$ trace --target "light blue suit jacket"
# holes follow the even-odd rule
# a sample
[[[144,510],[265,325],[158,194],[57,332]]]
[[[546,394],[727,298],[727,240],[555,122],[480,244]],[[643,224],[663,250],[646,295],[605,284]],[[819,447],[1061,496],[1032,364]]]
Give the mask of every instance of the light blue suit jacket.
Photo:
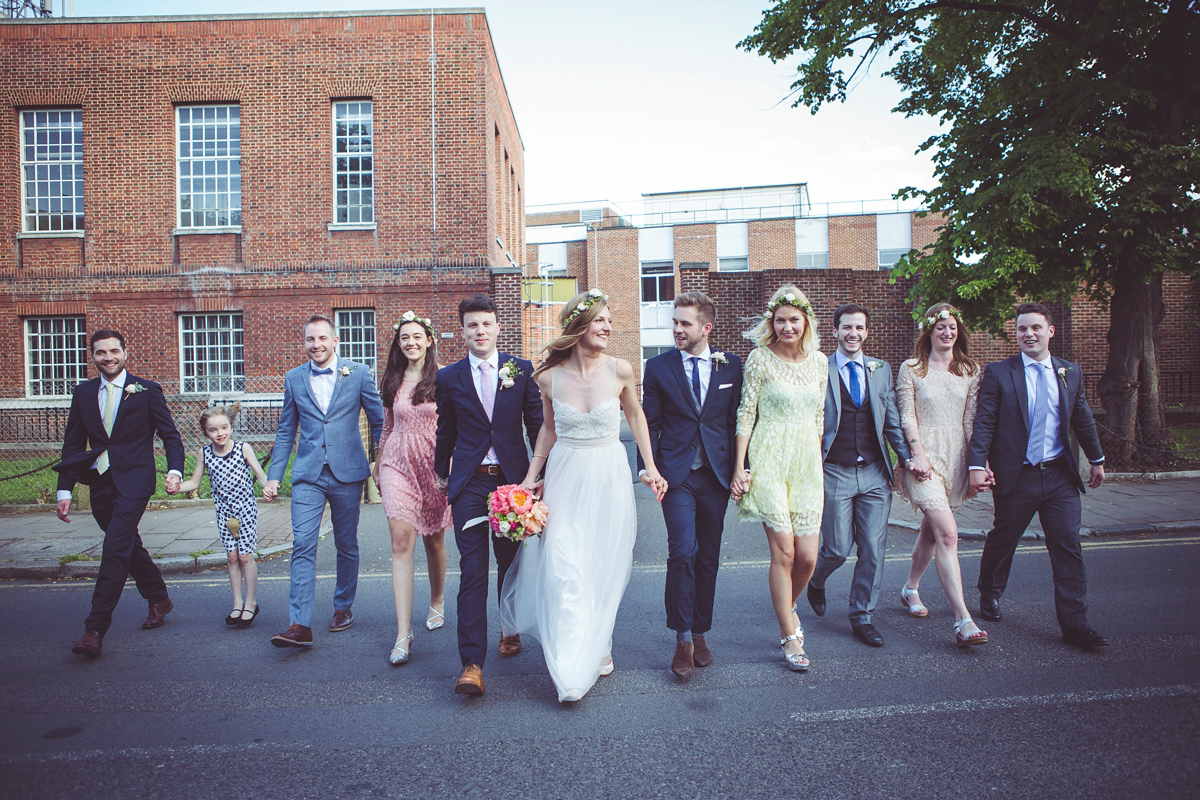
[[[365,365],[338,358],[335,387],[327,411],[322,413],[310,386],[310,361],[288,371],[285,376],[283,406],[268,473],[268,480],[282,480],[291,451],[299,435],[297,453],[292,470],[292,483],[313,483],[319,478],[324,464],[328,463],[335,479],[344,483],[363,481],[369,476],[370,468],[359,431],[360,408],[366,413],[373,441],[378,442],[383,425],[383,410],[381,398],[370,371]],[[344,367],[349,374],[341,374]]]

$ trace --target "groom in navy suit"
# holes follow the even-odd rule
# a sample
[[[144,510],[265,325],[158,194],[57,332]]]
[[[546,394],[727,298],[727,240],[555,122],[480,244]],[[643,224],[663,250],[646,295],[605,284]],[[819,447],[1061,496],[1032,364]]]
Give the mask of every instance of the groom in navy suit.
[[[482,670],[487,648],[487,578],[489,569],[488,542],[490,538],[497,562],[498,597],[519,544],[505,538],[493,537],[486,522],[488,494],[501,485],[520,483],[530,466],[525,436],[532,447],[543,422],[542,401],[530,361],[496,351],[499,328],[496,305],[488,295],[478,294],[459,302],[459,316],[469,356],[438,371],[435,387],[438,420],[435,449],[435,470],[440,490],[446,493],[451,506],[460,563],[460,586],[457,599],[459,649],[464,671],[455,686],[456,694],[477,695],[484,693]],[[508,658],[520,652],[520,635],[504,636],[502,630],[498,654]]]
[[[734,465],[736,418],[742,387],[742,364],[736,355],[710,349],[708,339],[715,322],[715,306],[702,292],[692,291],[679,294],[674,300],[673,329],[676,349],[647,360],[643,378],[643,401],[656,465],[670,488],[661,502],[669,540],[665,596],[668,627],[676,632],[677,644],[670,668],[680,678],[689,678],[695,666],[709,666],[713,656],[704,636],[711,628],[722,532]],[[639,453],[639,476],[649,485]]]

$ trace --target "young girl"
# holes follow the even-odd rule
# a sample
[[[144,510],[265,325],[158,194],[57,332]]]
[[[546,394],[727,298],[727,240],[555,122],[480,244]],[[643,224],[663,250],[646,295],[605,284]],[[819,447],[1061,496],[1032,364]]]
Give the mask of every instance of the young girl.
[[[257,570],[254,556],[257,546],[257,506],[253,486],[255,477],[262,486],[266,484],[267,478],[250,445],[233,441],[233,421],[240,410],[240,402],[228,407],[215,406],[205,410],[199,417],[199,428],[210,441],[198,453],[195,470],[190,480],[182,484],[180,492],[191,492],[199,488],[201,477],[208,470],[216,514],[217,527],[228,555],[228,568],[233,597],[233,609],[224,621],[228,626],[249,627],[259,611],[256,595]],[[245,585],[245,601],[242,597],[243,580]]]

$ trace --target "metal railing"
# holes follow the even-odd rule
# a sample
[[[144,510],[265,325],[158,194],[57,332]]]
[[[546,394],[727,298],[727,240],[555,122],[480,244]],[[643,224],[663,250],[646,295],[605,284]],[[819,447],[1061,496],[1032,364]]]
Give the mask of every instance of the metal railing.
[[[1168,406],[1179,405],[1185,406],[1200,405],[1200,371],[1160,371],[1159,376],[1159,390],[1161,402]],[[1100,407],[1100,399],[1097,389],[1103,373],[1084,373],[1083,378],[1084,388],[1089,403],[1094,407]]]

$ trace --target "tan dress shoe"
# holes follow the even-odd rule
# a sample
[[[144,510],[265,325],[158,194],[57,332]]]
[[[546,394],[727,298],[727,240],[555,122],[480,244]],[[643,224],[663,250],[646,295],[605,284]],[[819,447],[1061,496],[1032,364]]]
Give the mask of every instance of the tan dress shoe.
[[[678,642],[671,664],[671,669],[674,674],[682,679],[687,679],[693,674],[694,668],[694,647],[693,642]]]
[[[708,666],[712,663],[713,659],[712,653],[706,642],[704,637],[700,635],[693,635],[693,660],[694,666],[702,668]]]
[[[468,664],[463,670],[461,675],[456,684],[454,689],[455,693],[464,695],[473,696],[481,695],[485,692],[482,670],[479,665],[472,664]]]
[[[102,644],[103,634],[96,631],[86,630],[81,639],[72,649],[73,653],[89,656],[100,656],[102,649]]]
[[[329,632],[337,632],[345,630],[352,626],[353,619],[352,612],[349,608],[345,610],[336,610],[329,625]]]
[[[153,629],[162,626],[165,620],[165,615],[173,609],[173,603],[169,598],[159,603],[150,603],[148,607],[148,615],[142,624],[143,629]]]
[[[311,628],[294,623],[284,632],[276,635],[271,638],[271,643],[277,647],[311,647],[313,642]]]
[[[517,655],[521,650],[521,643],[519,634],[508,636],[501,636],[498,647],[498,653],[500,657],[508,658]]]

